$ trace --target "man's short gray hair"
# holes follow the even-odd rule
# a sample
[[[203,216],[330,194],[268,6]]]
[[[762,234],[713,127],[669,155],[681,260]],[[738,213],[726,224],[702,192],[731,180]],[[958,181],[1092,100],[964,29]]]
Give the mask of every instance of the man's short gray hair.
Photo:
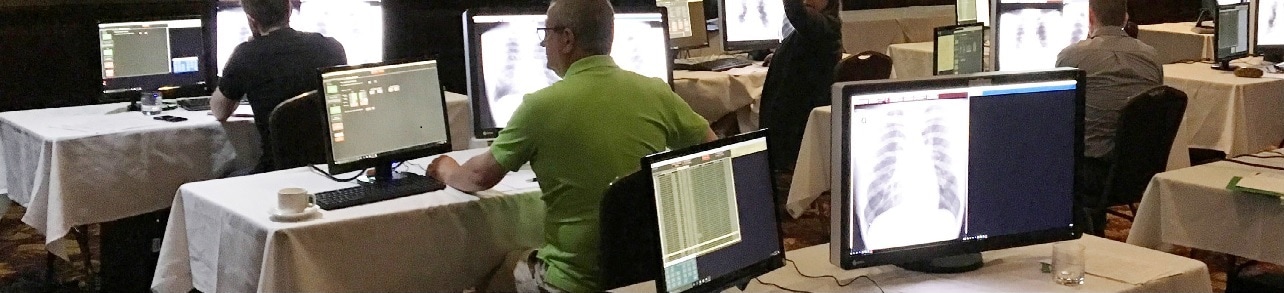
[[[610,53],[613,41],[614,19],[614,12],[611,3],[607,0],[555,0],[550,3],[548,15],[548,21],[567,28],[575,34],[574,44],[592,55],[605,55]]]

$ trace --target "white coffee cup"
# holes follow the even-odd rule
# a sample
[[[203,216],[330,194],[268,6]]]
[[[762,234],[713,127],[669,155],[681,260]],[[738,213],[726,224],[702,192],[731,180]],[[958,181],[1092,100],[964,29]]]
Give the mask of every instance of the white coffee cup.
[[[313,195],[306,190],[301,188],[283,188],[278,191],[278,211],[285,214],[295,214],[304,212],[313,202]]]

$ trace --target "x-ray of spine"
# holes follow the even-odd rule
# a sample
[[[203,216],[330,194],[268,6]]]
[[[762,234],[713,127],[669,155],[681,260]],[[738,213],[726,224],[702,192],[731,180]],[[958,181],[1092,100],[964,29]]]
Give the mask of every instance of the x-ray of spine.
[[[782,39],[782,30],[785,20],[783,0],[727,0],[723,3],[726,15],[724,22],[727,27],[722,32],[727,34],[727,41],[746,41]]]
[[[561,79],[547,67],[545,48],[541,46],[535,29],[543,26],[544,15],[530,18],[511,17],[503,23],[481,24],[477,26],[495,25],[485,30],[480,35],[484,87],[494,127],[504,127],[527,94],[548,86]],[[615,31],[611,54],[617,65],[624,69],[646,76],[667,79],[669,63],[663,24],[659,19],[652,21],[642,21],[634,19],[620,19],[615,22]]]
[[[854,110],[851,135],[854,213],[860,228],[863,249],[870,250],[907,246],[956,239],[963,233],[967,204],[968,101],[964,99],[948,99],[861,106]]]
[[[1284,45],[1284,0],[1258,0],[1259,9],[1258,18],[1258,34],[1257,43],[1261,45]]]
[[[999,62],[1000,70],[1009,71],[1044,69],[1054,68],[1057,56],[1062,49],[1076,42],[1086,39],[1090,33],[1088,22],[1088,0],[1068,0],[1063,2],[1061,9],[1020,9],[1003,11],[999,16],[998,26]]]
[[[383,24],[382,7],[380,1],[354,0],[311,0],[302,2],[291,14],[290,23],[291,27],[299,31],[320,33],[325,36],[334,38],[344,46],[349,64],[363,64],[383,61]],[[220,74],[236,46],[250,39],[252,34],[242,7],[221,8],[217,14],[217,55]]]

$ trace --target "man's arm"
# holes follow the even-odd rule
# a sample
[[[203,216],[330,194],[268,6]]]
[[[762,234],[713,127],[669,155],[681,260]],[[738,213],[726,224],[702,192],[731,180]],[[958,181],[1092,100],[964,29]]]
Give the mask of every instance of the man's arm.
[[[704,142],[707,143],[719,139],[717,135],[711,128],[707,127],[706,126],[706,131],[705,138]]]
[[[239,102],[229,99],[222,93],[220,89],[216,88],[210,100],[210,108],[212,113],[218,121],[226,121],[239,106]]]
[[[437,157],[430,165],[427,172],[429,176],[436,178],[449,186],[464,192],[476,192],[493,188],[508,172],[498,162],[489,150],[482,154],[472,157],[461,166],[451,157],[444,155]]]

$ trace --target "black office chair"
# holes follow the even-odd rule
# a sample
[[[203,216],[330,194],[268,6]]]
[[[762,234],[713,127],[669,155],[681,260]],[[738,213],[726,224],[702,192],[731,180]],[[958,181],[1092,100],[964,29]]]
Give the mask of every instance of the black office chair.
[[[835,70],[835,82],[887,79],[890,78],[892,67],[892,60],[888,55],[873,51],[866,51],[859,54],[850,56],[841,60]]]
[[[1123,29],[1127,35],[1135,39],[1138,37],[1139,32],[1139,28],[1137,24],[1133,22],[1130,21],[1125,23]]]
[[[616,288],[656,279],[660,274],[659,269],[661,265],[657,218],[652,185],[647,170],[642,170],[618,179],[608,188],[600,204],[600,219],[599,268],[603,278],[602,282],[603,288]]]
[[[1127,205],[1131,215],[1107,209],[1108,213],[1122,217],[1131,221],[1136,212],[1136,206],[1153,176],[1165,170],[1168,156],[1187,104],[1187,95],[1183,92],[1168,86],[1159,86],[1132,98],[1121,112],[1116,135],[1112,166],[1106,181],[1102,198],[1106,203],[1103,207]]]
[[[269,118],[269,124],[270,154],[262,154],[272,156],[274,170],[279,170],[317,164],[325,163],[328,134],[323,97],[315,91],[311,91],[286,100],[274,108]]]

